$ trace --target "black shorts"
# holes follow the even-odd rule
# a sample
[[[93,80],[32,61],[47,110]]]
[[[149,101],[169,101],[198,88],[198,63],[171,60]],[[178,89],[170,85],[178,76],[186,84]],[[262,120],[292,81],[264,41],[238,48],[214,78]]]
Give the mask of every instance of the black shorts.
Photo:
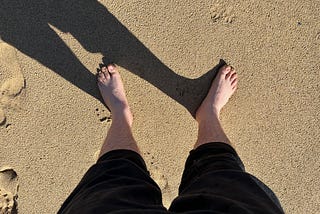
[[[227,213],[241,214],[248,213],[284,213],[277,198],[270,189],[255,177],[245,172],[244,167],[239,157],[234,149],[230,146],[224,143],[209,143],[199,147],[191,152],[186,162],[184,171],[179,189],[179,195],[172,203],[168,210],[163,206],[161,191],[157,184],[153,181],[148,172],[144,161],[140,155],[130,150],[115,150],[107,153],[100,158],[95,165],[90,168],[78,185],[64,203],[58,213],[92,213],[96,214],[101,213],[214,213],[218,214]]]

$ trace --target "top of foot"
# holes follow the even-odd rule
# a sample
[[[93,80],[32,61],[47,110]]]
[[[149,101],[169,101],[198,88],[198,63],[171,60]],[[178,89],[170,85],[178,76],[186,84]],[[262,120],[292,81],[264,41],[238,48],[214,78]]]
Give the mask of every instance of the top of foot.
[[[206,97],[198,109],[196,113],[196,119],[198,122],[206,118],[208,114],[216,114],[216,116],[219,116],[220,112],[223,107],[228,101],[237,88],[237,84],[238,80],[236,71],[230,66],[224,65],[219,71],[216,77],[213,81],[209,91]]]

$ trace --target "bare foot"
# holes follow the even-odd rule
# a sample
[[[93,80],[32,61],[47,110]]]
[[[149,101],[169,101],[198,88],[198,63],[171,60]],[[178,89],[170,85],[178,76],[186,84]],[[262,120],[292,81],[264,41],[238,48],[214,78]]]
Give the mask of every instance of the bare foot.
[[[125,119],[132,125],[132,114],[129,107],[124,88],[121,77],[114,64],[110,64],[107,66],[102,67],[98,75],[98,86],[101,94],[105,103],[111,111],[113,119],[122,118],[120,119]]]
[[[234,69],[230,66],[224,65],[219,71],[216,77],[213,81],[210,89],[206,97],[198,109],[196,113],[196,120],[199,122],[205,120],[208,116],[213,114],[218,117],[223,106],[227,103],[229,99],[235,91],[237,87],[237,74]]]

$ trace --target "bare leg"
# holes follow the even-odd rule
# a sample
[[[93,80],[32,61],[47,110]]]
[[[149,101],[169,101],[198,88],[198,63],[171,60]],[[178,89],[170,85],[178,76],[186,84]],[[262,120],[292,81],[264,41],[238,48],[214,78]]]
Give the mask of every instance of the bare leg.
[[[99,89],[104,101],[111,111],[112,115],[112,123],[105,140],[102,146],[99,157],[108,152],[114,150],[119,149],[123,149],[132,150],[138,153],[140,153],[136,142],[133,137],[131,129],[132,125],[133,117],[130,109],[128,103],[120,74],[116,71],[116,66],[112,64],[102,68],[98,76],[98,85]]]
[[[231,143],[227,137],[223,130],[219,119],[219,115],[222,108],[228,101],[231,96],[235,91],[237,87],[237,75],[235,71],[229,66],[223,66],[220,70],[213,82],[211,87],[206,97],[199,108],[196,113],[196,119],[198,123],[198,138],[194,148],[196,148],[201,145],[211,142],[222,142],[231,145]]]

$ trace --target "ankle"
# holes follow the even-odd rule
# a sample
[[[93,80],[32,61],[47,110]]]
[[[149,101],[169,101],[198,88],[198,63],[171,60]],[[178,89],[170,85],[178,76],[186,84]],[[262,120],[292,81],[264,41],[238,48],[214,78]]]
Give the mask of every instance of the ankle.
[[[199,125],[203,123],[207,123],[209,121],[214,121],[218,120],[219,121],[220,112],[221,111],[214,107],[211,108],[205,111],[197,112],[196,117],[196,121],[197,121]]]
[[[112,111],[112,123],[115,124],[117,123],[118,125],[119,123],[122,124],[129,125],[131,128],[133,120],[133,116],[129,107],[128,105],[127,107],[119,109]]]
[[[213,115],[209,116],[204,119],[200,121],[198,121],[198,137],[195,146],[195,148],[199,146],[200,145],[205,144],[211,142],[223,142],[231,145],[231,144],[224,131],[221,125],[221,123],[218,117],[218,114],[211,114]]]

